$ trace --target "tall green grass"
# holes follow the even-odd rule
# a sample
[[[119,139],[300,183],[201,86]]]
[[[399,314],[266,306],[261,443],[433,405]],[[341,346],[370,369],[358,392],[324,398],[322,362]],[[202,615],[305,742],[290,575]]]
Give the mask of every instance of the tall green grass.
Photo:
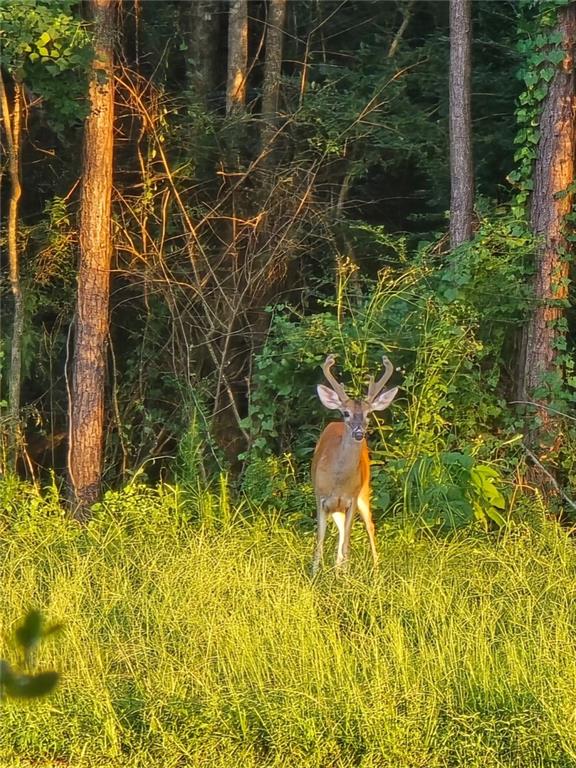
[[[380,535],[381,567],[373,574],[361,526],[355,528],[350,571],[339,578],[328,566],[314,582],[307,573],[312,538],[259,515],[245,522],[228,509],[226,524],[201,525],[188,520],[187,502],[170,490],[129,489],[110,498],[85,530],[65,519],[54,504],[14,504],[0,515],[1,623],[0,657],[13,658],[9,639],[15,625],[31,606],[41,609],[49,621],[65,621],[64,631],[40,647],[39,664],[61,670],[62,680],[54,696],[28,703],[5,701],[0,704],[0,766],[213,767],[300,766],[312,768],[489,768],[576,765],[576,554],[572,541],[556,526],[544,523],[540,531],[519,527],[498,538],[410,539],[398,531]]]

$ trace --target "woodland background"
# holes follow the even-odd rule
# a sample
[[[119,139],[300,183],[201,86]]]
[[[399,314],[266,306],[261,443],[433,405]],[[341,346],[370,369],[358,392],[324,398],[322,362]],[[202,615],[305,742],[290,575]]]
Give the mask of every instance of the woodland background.
[[[389,467],[377,492],[382,506],[406,507],[406,488],[416,483],[416,509],[451,524],[473,520],[476,489],[485,512],[498,516],[470,473],[478,463],[507,483],[529,484],[573,512],[574,450],[573,319],[570,284],[573,163],[573,5],[565,2],[290,2],[275,0],[89,3],[25,0],[2,5],[3,224],[2,291],[2,470],[42,484],[53,470],[78,511],[88,509],[106,487],[117,487],[141,471],[153,481],[183,473],[190,482],[227,474],[254,499],[298,494],[322,420],[313,385],[319,378],[318,363],[333,351],[359,391],[387,352],[396,366],[404,395],[374,441],[375,462]]]

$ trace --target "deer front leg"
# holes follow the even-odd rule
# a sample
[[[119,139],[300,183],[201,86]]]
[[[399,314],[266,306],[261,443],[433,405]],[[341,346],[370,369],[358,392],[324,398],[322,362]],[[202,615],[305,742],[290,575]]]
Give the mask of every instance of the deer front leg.
[[[345,557],[345,519],[346,517],[345,512],[340,511],[332,512],[332,518],[338,530],[338,542],[336,556],[336,566],[339,567],[344,563]]]
[[[355,510],[355,504],[354,500],[350,500],[344,510],[339,512],[333,513],[333,518],[337,526],[339,534],[339,538],[336,562],[338,568],[347,562],[349,552],[351,528]]]

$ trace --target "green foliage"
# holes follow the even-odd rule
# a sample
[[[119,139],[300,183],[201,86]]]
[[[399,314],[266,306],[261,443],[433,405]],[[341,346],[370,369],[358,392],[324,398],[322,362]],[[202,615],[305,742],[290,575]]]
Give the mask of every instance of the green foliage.
[[[401,494],[396,495],[402,500],[397,502],[395,511],[405,520],[407,525],[420,526],[439,532],[449,532],[478,522],[485,531],[492,525],[499,527],[506,525],[505,512],[507,504],[502,492],[503,476],[496,466],[478,462],[468,453],[442,451],[432,455],[419,455],[414,461],[396,460],[387,467],[387,486],[383,489],[390,496],[394,494],[390,486],[396,481],[401,483]],[[382,484],[377,487],[377,499],[381,498]]]
[[[0,20],[2,24],[2,63],[13,74],[23,81],[30,70],[26,68],[38,61],[49,66],[48,71],[55,76],[72,65],[84,63],[81,53],[88,43],[88,39],[81,25],[74,18],[72,9],[75,4],[72,0],[15,0],[8,5],[4,4],[0,11]]]
[[[104,495],[102,501],[93,505],[90,525],[97,536],[114,521],[119,526],[128,534],[138,536],[149,534],[153,529],[159,536],[166,526],[171,530],[177,530],[186,520],[191,511],[185,507],[182,491],[179,487],[166,484],[151,487],[144,484],[140,476],[136,476],[132,482],[119,490],[109,490]]]
[[[59,679],[59,674],[54,671],[48,671],[32,673],[21,671],[11,666],[7,661],[0,659],[0,703],[3,696],[18,699],[28,699],[41,697],[54,691]],[[43,616],[39,611],[33,610],[28,613],[21,624],[16,628],[15,639],[23,655],[23,664],[27,670],[32,666],[33,654],[42,640],[59,631],[63,625],[51,625],[45,628]]]
[[[548,87],[565,55],[561,45],[561,36],[555,28],[560,7],[567,3],[563,0],[548,0],[535,2],[531,0],[524,0],[520,5],[519,38],[517,46],[522,61],[517,76],[523,82],[524,89],[519,97],[519,104],[516,111],[517,131],[515,142],[517,148],[514,157],[517,167],[507,178],[514,184],[516,191],[513,212],[520,222],[528,213],[527,206],[532,189],[533,169],[539,138],[539,119],[542,104],[548,92]]]
[[[375,282],[360,279],[353,266],[342,264],[336,302],[326,302],[324,311],[302,316],[282,305],[275,309],[267,343],[255,361],[250,414],[244,425],[251,429],[252,443],[246,458],[246,474],[259,500],[273,494],[274,477],[281,488],[285,477],[275,457],[283,452],[294,457],[297,469],[290,468],[302,482],[306,476],[313,448],[323,421],[313,385],[322,379],[319,367],[329,351],[339,354],[339,375],[353,396],[363,396],[367,374],[378,371],[384,350],[404,375],[399,396],[383,421],[373,418],[377,433],[371,440],[376,510],[392,508],[428,525],[452,528],[479,521],[483,526],[504,524],[501,486],[504,479],[502,468],[493,463],[494,452],[502,440],[512,446],[517,439],[515,420],[506,405],[504,372],[510,352],[511,338],[524,319],[530,301],[526,284],[533,239],[517,228],[515,219],[503,212],[486,217],[472,241],[439,263],[437,255],[424,253],[411,268],[383,269]],[[292,508],[287,493],[279,492],[275,501],[285,513]],[[506,471],[513,469],[519,460],[512,449]],[[376,230],[374,247],[382,244],[382,233]],[[369,239],[370,229],[364,226],[363,236]],[[261,491],[253,478],[261,480]],[[488,437],[497,432],[501,438]]]
[[[4,367],[4,363],[6,355],[4,350],[5,346],[4,340],[0,336],[0,381],[1,383]],[[7,405],[7,401],[4,399],[0,399],[0,408],[5,408]]]
[[[197,390],[188,391],[186,396],[191,401],[187,408],[190,415],[188,425],[181,435],[178,444],[178,454],[176,460],[176,469],[178,480],[186,488],[196,488],[206,486],[208,482],[207,477],[222,473],[224,469],[224,460],[210,432],[208,409],[206,402],[207,394],[199,386]]]
[[[251,453],[263,455],[279,449],[294,453],[297,459],[309,457],[319,432],[318,421],[318,404],[314,385],[322,380],[320,366],[329,352],[336,354],[339,360],[339,374],[344,380],[349,373],[353,382],[346,387],[353,396],[364,396],[368,374],[380,369],[383,354],[389,353],[388,338],[400,344],[406,341],[416,298],[414,292],[422,273],[418,270],[382,270],[376,282],[359,279],[355,265],[343,263],[339,269],[336,301],[324,301],[325,311],[303,316],[287,305],[279,305],[274,309],[269,336],[263,350],[257,355],[254,367],[254,384],[246,426],[252,430]],[[402,365],[405,355],[389,352],[395,364]]]
[[[310,454],[314,443],[314,436],[308,432],[313,422],[312,415],[315,408],[313,383],[318,377],[318,366],[326,355],[321,351],[330,347],[337,332],[337,323],[331,314],[303,317],[295,314],[287,307],[279,306],[275,310],[267,343],[255,360],[252,392],[249,415],[243,424],[251,430],[250,456],[265,456],[282,449],[293,441],[295,456],[301,458]]]
[[[302,530],[310,530],[313,524],[313,512],[315,505],[314,495],[310,478],[305,479],[298,474],[294,459],[289,453],[279,457],[272,455],[260,457],[256,455],[248,462],[242,478],[241,489],[251,510],[258,515],[264,508],[267,514],[277,515],[282,524],[299,526]]]
[[[439,51],[436,38],[416,41],[411,51],[388,59],[383,53],[391,41],[381,31],[361,36],[354,46],[354,38],[347,38],[343,46],[351,49],[348,58],[340,55],[312,61],[306,90],[302,93],[297,110],[295,104],[291,141],[298,156],[321,158],[326,167],[327,178],[337,187],[346,179],[346,184],[370,183],[373,176],[387,175],[400,180],[415,175],[426,179],[425,185],[434,188],[433,205],[446,193],[447,174],[443,156],[446,149],[446,134],[441,120],[429,120],[430,111],[438,110],[437,98],[441,98],[441,60],[438,56],[431,65],[428,45]],[[421,192],[407,185],[406,192],[418,207]],[[389,15],[389,10],[383,9],[382,14]],[[286,89],[290,93],[290,80]]]
[[[438,271],[438,296],[447,302],[461,302],[479,323],[479,333],[482,339],[496,351],[502,343],[504,337],[525,320],[532,292],[529,280],[533,267],[534,237],[519,225],[516,218],[501,210],[490,210],[483,219],[472,240],[464,243],[448,255],[445,263]]]
[[[69,202],[61,197],[56,196],[45,204],[43,218],[30,231],[30,244],[36,253],[31,265],[25,264],[27,277],[33,284],[29,287],[38,291],[44,289],[48,295],[43,303],[59,310],[69,306],[76,284],[76,263],[77,232],[74,225],[73,216]],[[48,291],[57,285],[57,290]]]
[[[13,474],[3,474],[0,479],[0,529],[8,528],[12,526],[27,525],[38,516],[44,519],[48,517],[60,516],[62,512],[61,501],[56,483],[52,482],[41,491],[38,487],[23,481]]]
[[[311,68],[310,78],[301,107],[296,114],[298,133],[307,136],[308,146],[328,159],[345,158],[349,160],[349,171],[353,179],[375,164],[386,163],[386,157],[397,151],[402,151],[408,160],[412,154],[426,155],[425,141],[436,150],[435,138],[441,141],[440,133],[429,129],[424,139],[425,114],[407,96],[407,73],[398,72],[397,63],[382,56],[383,37],[377,34],[361,43],[352,68],[333,63],[317,64]]]
[[[491,212],[484,217],[473,239],[446,256],[445,262],[437,267],[427,254],[423,263],[432,267],[431,286],[435,297],[448,314],[448,325],[469,329],[460,338],[459,352],[467,383],[456,392],[452,388],[448,393],[458,414],[455,419],[468,440],[494,423],[506,427],[514,415],[506,409],[505,393],[509,385],[508,378],[509,360],[515,356],[516,338],[533,302],[530,281],[534,248],[534,238],[511,214],[501,210]],[[451,352],[445,344],[446,354]],[[425,369],[420,375],[426,376]]]
[[[85,115],[87,107],[78,100],[86,93],[86,77],[91,57],[90,39],[83,22],[76,18],[73,10],[76,5],[72,0],[14,0],[0,5],[0,63],[17,81],[25,83],[35,96],[41,96],[49,105],[49,119],[56,131],[60,133]]]

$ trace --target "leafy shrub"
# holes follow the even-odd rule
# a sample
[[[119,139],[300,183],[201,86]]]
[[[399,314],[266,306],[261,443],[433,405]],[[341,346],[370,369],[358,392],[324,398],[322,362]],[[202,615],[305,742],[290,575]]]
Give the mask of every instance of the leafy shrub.
[[[37,519],[44,519],[54,517],[60,517],[64,514],[58,489],[53,476],[51,484],[47,486],[42,490],[37,486],[21,480],[15,475],[7,474],[0,479],[0,527],[5,526],[9,528],[27,525]]]
[[[365,394],[367,372],[378,372],[384,352],[405,373],[399,396],[384,421],[372,418],[379,437],[371,441],[373,461],[386,467],[375,482],[377,507],[386,508],[391,504],[413,515],[419,514],[415,501],[424,506],[421,519],[427,525],[452,528],[477,520],[484,524],[503,525],[503,501],[499,488],[501,475],[492,462],[495,434],[507,441],[515,437],[514,414],[507,408],[504,375],[511,333],[522,321],[528,302],[525,281],[532,240],[503,213],[493,221],[482,224],[474,240],[439,265],[436,257],[423,254],[411,268],[383,269],[374,282],[360,278],[353,264],[341,265],[336,301],[325,303],[323,310],[304,317],[286,305],[274,308],[268,341],[255,361],[249,417],[244,422],[252,437],[245,472],[259,499],[272,494],[273,483],[286,481],[272,456],[291,455],[297,466],[290,467],[291,477],[304,478],[323,421],[313,385],[322,379],[319,367],[328,352],[338,354],[338,374],[353,397]],[[278,501],[282,510],[289,510],[288,494],[279,494],[287,506]],[[491,302],[497,305],[488,324],[485,320]],[[267,489],[259,494],[259,482]],[[511,454],[511,467],[517,459]]]
[[[278,457],[274,456],[256,457],[247,465],[242,482],[242,491],[246,498],[251,509],[262,509],[281,515],[284,521],[308,527],[312,525],[315,504],[313,491],[309,477],[306,481],[298,477],[293,457],[289,453]]]
[[[444,532],[477,522],[486,530],[492,524],[500,527],[506,524],[505,512],[507,504],[501,489],[503,479],[501,473],[494,465],[478,462],[469,453],[453,452],[440,452],[434,455],[420,455],[412,461],[402,459],[392,463],[376,484],[378,499],[396,497],[395,511],[406,521],[415,521],[434,531]],[[399,487],[392,489],[395,481]]]

